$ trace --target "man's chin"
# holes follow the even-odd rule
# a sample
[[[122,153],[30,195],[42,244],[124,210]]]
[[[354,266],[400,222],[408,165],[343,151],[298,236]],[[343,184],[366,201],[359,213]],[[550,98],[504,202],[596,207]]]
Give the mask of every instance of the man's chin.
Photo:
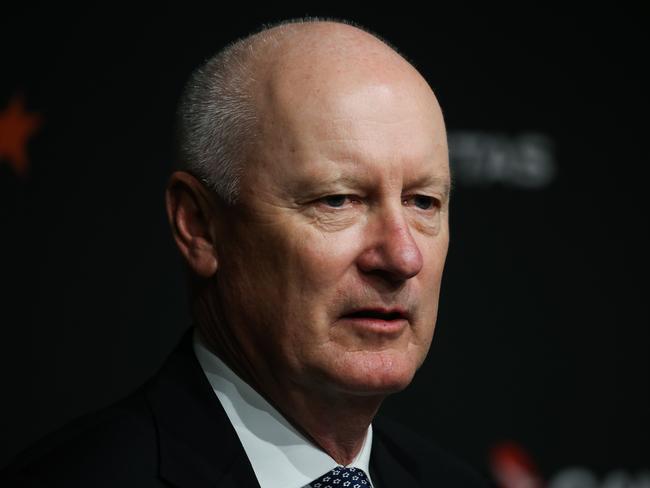
[[[412,381],[418,365],[413,363],[413,358],[393,353],[357,353],[353,354],[347,354],[338,361],[335,368],[330,371],[329,380],[338,391],[354,395],[370,396],[375,395],[387,395],[398,392],[406,388]]]

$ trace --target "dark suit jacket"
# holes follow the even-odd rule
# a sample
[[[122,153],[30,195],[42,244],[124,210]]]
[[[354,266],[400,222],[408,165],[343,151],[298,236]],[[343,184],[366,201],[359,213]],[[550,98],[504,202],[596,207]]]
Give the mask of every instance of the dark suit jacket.
[[[251,487],[259,488],[252,468],[235,432],[194,355],[190,333],[188,333],[157,374],[134,394],[114,406],[76,421],[23,455],[0,476],[0,486],[15,487],[118,488],[136,487],[141,488],[175,486],[184,488]],[[370,471],[377,488],[401,488],[430,486],[443,488],[484,486],[483,482],[470,470],[418,436],[388,421],[377,418],[373,425],[373,441]]]

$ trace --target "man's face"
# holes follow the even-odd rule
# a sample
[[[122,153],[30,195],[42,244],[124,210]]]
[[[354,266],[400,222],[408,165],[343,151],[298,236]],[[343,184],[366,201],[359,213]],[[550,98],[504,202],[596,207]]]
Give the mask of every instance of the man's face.
[[[269,91],[263,104],[259,143],[243,174],[240,201],[229,214],[229,227],[218,246],[218,280],[225,317],[256,381],[264,384],[270,381],[291,387],[360,394],[384,394],[405,388],[426,356],[434,331],[441,278],[448,245],[448,207],[449,173],[444,123],[435,98],[423,82],[367,83],[356,80],[331,89],[325,85],[306,92],[280,84]]]

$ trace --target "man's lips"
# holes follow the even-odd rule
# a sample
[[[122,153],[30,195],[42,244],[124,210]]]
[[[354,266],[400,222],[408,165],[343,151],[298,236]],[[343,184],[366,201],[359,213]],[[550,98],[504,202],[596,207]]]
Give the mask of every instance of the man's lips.
[[[363,308],[343,314],[341,318],[356,319],[383,320],[385,321],[404,320],[409,320],[409,314],[404,310],[400,308]]]
[[[406,310],[399,308],[360,308],[343,314],[340,318],[341,321],[367,332],[392,335],[401,333],[408,323],[410,318],[409,314]]]

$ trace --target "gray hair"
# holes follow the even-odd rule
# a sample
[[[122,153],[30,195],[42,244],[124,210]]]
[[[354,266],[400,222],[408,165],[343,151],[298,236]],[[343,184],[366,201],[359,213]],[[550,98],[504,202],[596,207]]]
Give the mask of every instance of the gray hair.
[[[178,148],[181,167],[197,177],[227,203],[232,204],[238,197],[243,155],[255,129],[256,113],[249,87],[252,81],[252,64],[249,60],[253,42],[250,37],[231,44],[219,52],[191,75],[181,99],[178,111]]]

